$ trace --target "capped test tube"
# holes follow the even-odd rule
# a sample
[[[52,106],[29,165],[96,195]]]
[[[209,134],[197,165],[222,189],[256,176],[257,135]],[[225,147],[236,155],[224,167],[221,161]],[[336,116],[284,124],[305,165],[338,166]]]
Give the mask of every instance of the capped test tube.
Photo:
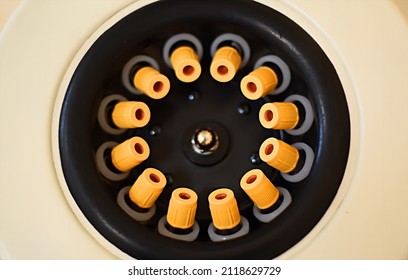
[[[149,157],[150,153],[150,149],[146,141],[140,137],[136,136],[129,139],[114,147],[111,152],[112,163],[117,170],[124,172],[128,171],[141,163]]]
[[[170,61],[175,72],[176,76],[180,81],[188,83],[192,82],[198,79],[201,73],[201,67],[198,56],[196,52],[192,47],[188,46],[182,46],[175,49],[172,53],[170,57]]]
[[[167,215],[167,220],[168,224],[175,228],[183,229],[187,229],[193,227],[195,221],[195,217],[197,206],[198,197],[196,193],[192,190],[188,188],[179,188],[173,191],[169,204]]]
[[[259,151],[260,158],[269,165],[273,167],[282,172],[287,173],[291,172],[296,166],[299,159],[299,151],[294,147],[288,144],[281,140],[272,137],[265,140],[262,144]]]
[[[135,74],[133,78],[133,83],[136,89],[154,99],[160,99],[165,97],[168,93],[170,89],[170,83],[169,79],[154,68],[150,66],[144,66],[138,70]]]
[[[130,189],[129,192],[129,199],[139,207],[144,209],[152,207],[162,192],[166,184],[166,178],[162,172],[157,169],[153,168],[146,168],[143,172],[138,178]]]
[[[269,67],[265,66],[260,66],[260,67],[251,72],[241,80],[240,88],[242,92],[245,97],[251,100],[255,100],[265,96],[271,92],[275,89],[278,83],[278,79],[277,75],[273,69]]]
[[[288,130],[292,129],[296,127],[299,121],[299,114],[297,106],[291,102],[274,102],[272,103],[265,103],[261,108],[259,112],[259,119],[262,126],[269,129],[279,129]]]
[[[117,103],[114,108],[112,114],[112,120],[115,125],[119,128],[128,129],[144,127],[150,120],[151,114],[149,107],[145,103],[141,102],[133,101],[122,101]]]
[[[221,230],[225,230],[232,229],[237,226],[238,226],[241,220],[239,211],[236,199],[232,190],[226,188],[222,188],[214,191],[208,197],[212,220],[215,228]]]
[[[213,78],[219,82],[228,82],[232,80],[237,72],[241,64],[242,60],[241,55],[237,49],[231,46],[225,46],[218,49],[213,57],[212,62],[210,68],[210,72]]]
[[[271,207],[278,200],[279,196],[279,191],[267,177],[260,169],[254,169],[249,171],[241,178],[240,185],[241,187],[259,209],[267,209]]]

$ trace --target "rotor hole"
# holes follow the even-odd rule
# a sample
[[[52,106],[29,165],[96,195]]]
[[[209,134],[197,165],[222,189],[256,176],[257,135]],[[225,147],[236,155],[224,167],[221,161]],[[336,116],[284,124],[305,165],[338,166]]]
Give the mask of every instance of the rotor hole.
[[[266,110],[268,111],[265,111],[264,115],[264,119],[268,122],[272,121],[274,115],[272,111],[270,110]]]
[[[273,144],[269,144],[265,149],[265,154],[268,155],[272,154],[272,153],[274,149],[274,148]]]
[[[137,109],[135,113],[135,115],[136,119],[140,121],[143,120],[143,119],[145,115],[144,111],[141,109]]]
[[[229,68],[223,65],[219,66],[217,69],[217,73],[220,75],[227,75],[229,71],[228,69]]]
[[[181,199],[186,200],[190,199],[192,197],[187,193],[180,193],[179,196]]]
[[[256,93],[257,89],[257,87],[255,83],[254,82],[250,82],[247,84],[247,88],[248,92],[252,93]]]
[[[160,179],[158,175],[152,173],[152,174],[149,175],[150,180],[155,183],[159,183],[160,181]]]
[[[142,145],[140,143],[136,143],[134,146],[135,151],[139,154],[143,154],[144,150]]]
[[[223,193],[219,193],[221,194],[217,194],[215,197],[215,199],[220,200],[222,200],[226,198],[227,196],[227,194]]]
[[[158,93],[162,91],[164,87],[164,86],[163,82],[159,81],[158,81],[154,83],[153,88],[154,92]]]
[[[246,181],[247,184],[251,184],[255,182],[257,179],[257,175],[251,175]]]
[[[189,76],[193,74],[195,70],[193,66],[189,65],[185,66],[183,69],[183,73],[185,76]]]

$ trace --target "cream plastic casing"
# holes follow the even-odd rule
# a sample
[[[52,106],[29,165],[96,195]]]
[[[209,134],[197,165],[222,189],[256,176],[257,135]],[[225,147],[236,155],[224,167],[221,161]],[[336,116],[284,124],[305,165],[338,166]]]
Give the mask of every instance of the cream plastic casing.
[[[0,259],[96,259],[131,258],[100,235],[85,218],[76,205],[67,188],[60,165],[57,136],[59,112],[70,77],[87,49],[101,34],[121,18],[152,1],[111,0],[63,1],[43,0],[39,1],[25,0],[0,35],[0,123],[2,128],[0,170]],[[316,227],[301,241],[278,258],[288,259],[408,259],[408,187],[408,174],[406,168],[408,133],[404,128],[408,113],[404,106],[408,101],[408,81],[405,77],[408,72],[408,23],[392,1],[355,1],[352,6],[342,0],[328,1],[294,1],[261,0],[260,2],[281,12],[297,23],[317,41],[334,65],[345,90],[351,117],[351,143],[349,159],[344,178],[337,195],[327,212]],[[384,145],[391,142],[390,147]]]

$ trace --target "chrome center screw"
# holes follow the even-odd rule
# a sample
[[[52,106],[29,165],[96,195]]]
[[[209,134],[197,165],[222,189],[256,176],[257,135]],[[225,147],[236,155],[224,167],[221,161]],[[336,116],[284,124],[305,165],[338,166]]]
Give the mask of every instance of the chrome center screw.
[[[200,129],[196,131],[191,140],[192,146],[194,151],[198,154],[203,155],[207,155],[212,153],[218,148],[219,144],[219,139],[217,134],[212,130],[208,128],[203,128],[205,129]]]

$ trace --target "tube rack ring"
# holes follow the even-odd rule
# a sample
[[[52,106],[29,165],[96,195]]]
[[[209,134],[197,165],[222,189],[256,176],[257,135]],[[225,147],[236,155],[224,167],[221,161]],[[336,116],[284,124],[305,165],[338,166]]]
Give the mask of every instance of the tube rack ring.
[[[199,233],[200,229],[199,224],[195,221],[193,225],[192,230],[190,233],[184,234],[177,234],[170,231],[165,226],[167,222],[167,216],[164,216],[159,220],[158,225],[158,230],[161,235],[175,239],[183,241],[191,242],[195,240],[197,237]]]
[[[168,67],[172,68],[172,65],[170,59],[171,53],[170,53],[173,46],[177,43],[182,41],[186,41],[190,43],[194,46],[196,52],[199,59],[200,60],[202,59],[203,53],[203,47],[199,39],[193,35],[188,33],[181,33],[173,36],[168,39],[165,44],[163,48],[163,57],[164,61]]]
[[[301,142],[296,143],[291,145],[299,150],[303,150],[306,154],[305,158],[305,162],[301,170],[299,171],[295,174],[285,173],[281,172],[282,177],[287,181],[289,182],[296,183],[301,181],[305,179],[309,174],[311,170],[313,163],[315,154],[310,146],[302,142]]]
[[[139,212],[132,209],[127,203],[124,196],[128,195],[131,186],[127,186],[127,187],[122,188],[119,192],[117,196],[117,202],[120,207],[131,217],[135,220],[139,222],[142,222],[147,221],[153,217],[156,212],[156,205],[154,204],[149,208],[148,208],[147,212]]]
[[[275,210],[269,213],[264,214],[261,211],[254,203],[253,208],[253,213],[256,218],[260,221],[264,223],[268,223],[275,219],[277,217],[291,204],[292,200],[292,198],[289,192],[289,191],[284,188],[281,187],[277,187],[277,188],[282,196],[283,196],[283,200],[280,206]]]
[[[117,173],[110,170],[107,166],[105,160],[104,155],[107,149],[111,149],[118,145],[118,142],[108,141],[103,144],[97,149],[96,154],[96,164],[100,173],[106,178],[113,181],[119,181],[123,180],[128,177],[128,176],[130,172]]]
[[[158,71],[160,70],[159,64],[158,64],[156,60],[149,56],[145,55],[139,55],[132,57],[125,65],[122,71],[122,76],[121,76],[123,84],[128,91],[134,94],[142,94],[142,92],[141,92],[132,85],[129,78],[133,67],[139,63],[146,63]]]
[[[282,73],[282,83],[276,88],[271,92],[267,94],[269,94],[276,95],[281,93],[286,90],[290,83],[291,79],[291,74],[290,70],[288,66],[280,57],[273,55],[267,55],[258,59],[254,66],[254,69],[256,69],[267,63],[272,63],[278,66],[280,70]]]
[[[108,123],[107,118],[107,108],[110,103],[114,102],[127,101],[127,99],[121,95],[117,94],[113,94],[115,95],[110,95],[104,98],[101,102],[99,107],[97,116],[99,124],[103,130],[110,134],[116,135],[124,133],[127,129],[124,129],[113,127]]]
[[[213,242],[218,242],[230,240],[243,236],[249,233],[250,228],[249,223],[247,219],[241,215],[241,222],[242,226],[240,230],[232,234],[228,235],[223,235],[217,234],[213,222],[209,225],[208,230],[208,234],[210,238]]]
[[[304,96],[295,94],[296,95],[291,95],[287,97],[284,101],[285,102],[297,102],[301,103],[304,108],[305,112],[305,117],[303,122],[300,127],[293,129],[289,130],[285,130],[285,132],[294,136],[296,136],[304,134],[309,130],[313,123],[314,119],[314,115],[312,107],[310,101],[305,97]]]
[[[228,41],[231,41],[239,45],[239,46],[242,50],[242,61],[240,65],[240,69],[244,67],[248,62],[250,58],[251,52],[250,46],[244,38],[238,35],[230,33],[224,33],[216,38],[211,45],[210,49],[211,57],[215,57],[214,56],[221,43]]]

